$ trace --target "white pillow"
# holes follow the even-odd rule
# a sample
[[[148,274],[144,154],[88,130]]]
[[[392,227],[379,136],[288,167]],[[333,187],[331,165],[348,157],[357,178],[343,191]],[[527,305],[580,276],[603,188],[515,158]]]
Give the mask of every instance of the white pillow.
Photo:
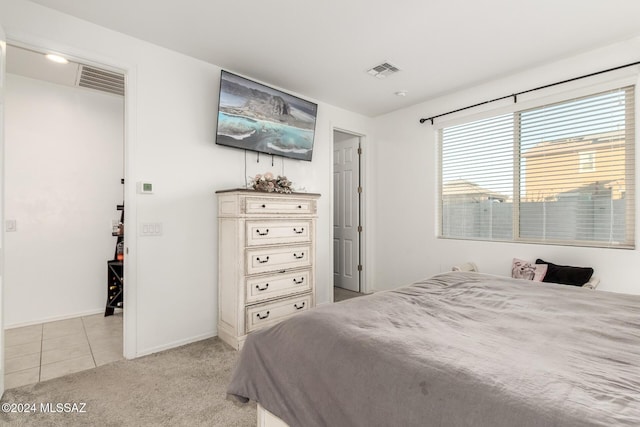
[[[531,280],[539,282],[542,282],[546,273],[548,268],[547,264],[535,264],[528,261],[523,260],[514,258],[512,264],[512,277],[522,279]]]

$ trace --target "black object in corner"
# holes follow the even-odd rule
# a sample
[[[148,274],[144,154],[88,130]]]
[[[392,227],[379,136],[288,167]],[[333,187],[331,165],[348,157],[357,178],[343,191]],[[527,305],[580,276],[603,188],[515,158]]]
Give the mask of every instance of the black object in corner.
[[[113,260],[107,261],[107,299],[104,317],[109,316],[114,314],[115,308],[124,308],[123,294],[124,280],[124,204],[117,205],[117,210],[122,212],[117,230],[113,231],[112,235],[117,237]],[[121,183],[124,184],[124,179],[121,179]]]

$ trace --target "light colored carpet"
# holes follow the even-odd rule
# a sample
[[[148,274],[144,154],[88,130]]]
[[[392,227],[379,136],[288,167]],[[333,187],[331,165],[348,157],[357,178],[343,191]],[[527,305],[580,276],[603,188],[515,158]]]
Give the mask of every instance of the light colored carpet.
[[[349,299],[365,295],[366,294],[356,292],[349,290],[337,287],[334,287],[334,302],[338,302]]]
[[[238,353],[215,337],[177,348],[136,359],[119,361],[90,370],[6,391],[1,401],[0,425],[23,426],[200,426],[248,427],[256,425],[256,404],[248,404],[242,407],[227,399],[225,391],[237,359]],[[41,404],[86,403],[85,413],[41,413]],[[5,413],[6,404],[26,404],[36,404],[36,413]]]

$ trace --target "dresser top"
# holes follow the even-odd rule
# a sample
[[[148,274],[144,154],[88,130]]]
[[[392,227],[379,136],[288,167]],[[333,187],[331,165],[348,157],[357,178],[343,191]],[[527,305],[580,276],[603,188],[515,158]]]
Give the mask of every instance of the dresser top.
[[[293,196],[297,195],[304,196],[315,196],[319,197],[322,196],[318,193],[297,192],[287,193],[267,192],[252,190],[254,189],[240,188],[232,189],[220,190],[216,191],[216,194],[236,192],[234,193],[253,194],[251,195],[269,196]]]

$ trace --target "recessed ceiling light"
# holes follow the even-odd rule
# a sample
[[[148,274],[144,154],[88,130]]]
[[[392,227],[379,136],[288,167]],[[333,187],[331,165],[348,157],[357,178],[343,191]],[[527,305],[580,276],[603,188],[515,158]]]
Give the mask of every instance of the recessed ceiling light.
[[[407,96],[408,92],[406,90],[403,90],[395,92],[395,95],[402,97],[403,97]]]
[[[67,64],[68,62],[69,61],[65,58],[61,56],[53,54],[45,54],[46,58],[54,62],[63,64]]]

